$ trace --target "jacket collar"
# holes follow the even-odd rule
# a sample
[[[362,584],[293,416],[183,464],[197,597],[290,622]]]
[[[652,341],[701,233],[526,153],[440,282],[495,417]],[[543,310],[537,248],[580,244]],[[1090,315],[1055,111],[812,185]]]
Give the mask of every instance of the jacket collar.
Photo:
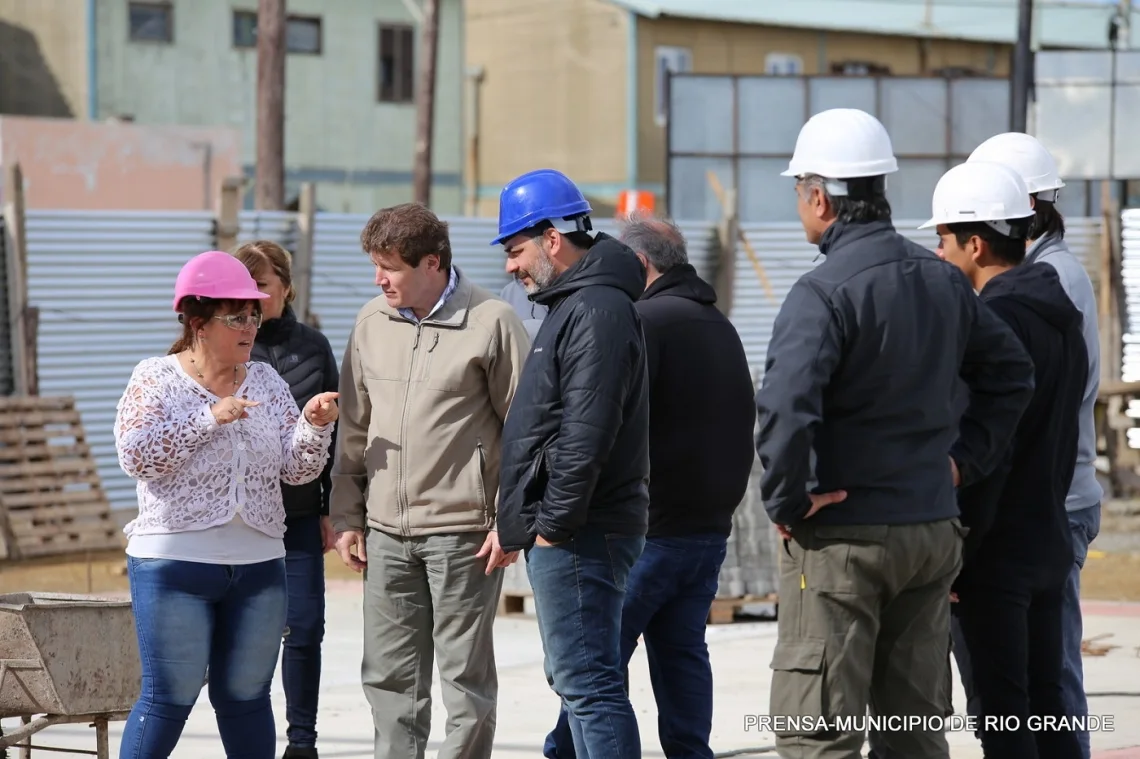
[[[823,234],[818,245],[820,251],[823,255],[828,255],[849,244],[867,237],[885,232],[893,232],[895,228],[890,220],[856,223],[836,221]]]
[[[459,273],[455,289],[448,299],[431,315],[419,323],[452,328],[460,328],[465,325],[473,296],[474,290],[469,278]],[[416,324],[402,315],[398,311],[390,306],[382,296],[379,300],[378,310],[386,315],[392,320],[404,322],[411,325]]]
[[[286,340],[297,322],[295,314],[290,305],[286,305],[281,316],[273,319],[266,320],[259,328],[256,339],[269,344],[276,344]]]
[[[1038,261],[1041,257],[1064,247],[1064,243],[1062,239],[1053,234],[1047,234],[1036,240],[1028,249],[1023,263],[1028,264]]]

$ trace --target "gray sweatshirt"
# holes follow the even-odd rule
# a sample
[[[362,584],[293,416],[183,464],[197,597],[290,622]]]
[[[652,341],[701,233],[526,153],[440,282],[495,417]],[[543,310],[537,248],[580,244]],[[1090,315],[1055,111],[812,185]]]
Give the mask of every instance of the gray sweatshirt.
[[[1084,317],[1082,330],[1089,358],[1089,374],[1081,408],[1078,453],[1073,479],[1066,501],[1066,509],[1070,512],[1097,506],[1103,498],[1103,490],[1096,478],[1095,462],[1096,454],[1096,440],[1094,409],[1099,387],[1100,361],[1097,304],[1091,281],[1083,265],[1071,252],[1064,240],[1048,234],[1034,242],[1027,252],[1025,264],[1045,263],[1054,267],[1067,294]]]
[[[535,303],[529,300],[525,287],[515,278],[500,291],[500,297],[511,305],[522,320],[532,342],[548,310],[546,306]]]

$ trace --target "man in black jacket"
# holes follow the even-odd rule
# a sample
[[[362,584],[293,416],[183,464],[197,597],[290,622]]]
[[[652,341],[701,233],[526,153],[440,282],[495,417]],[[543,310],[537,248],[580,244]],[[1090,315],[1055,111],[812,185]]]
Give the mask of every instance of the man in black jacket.
[[[633,304],[645,286],[645,270],[633,251],[613,238],[591,231],[590,206],[575,185],[559,172],[539,169],[508,183],[501,194],[498,244],[503,244],[508,257],[506,269],[523,283],[535,301],[550,308],[535,337],[504,426],[498,519],[499,540],[504,551],[524,549],[550,682],[569,713],[578,755],[612,759],[641,758],[637,721],[626,691],[621,656],[621,618],[626,578],[644,546],[649,504],[649,387],[641,321]]]
[[[644,550],[628,578],[622,621],[622,662],[625,667],[643,636],[658,713],[659,740],[667,759],[713,759],[709,745],[713,706],[713,679],[705,637],[707,617],[717,592],[734,513],[745,496],[755,457],[752,436],[755,428],[754,387],[745,351],[735,327],[716,307],[716,294],[689,263],[683,233],[671,222],[634,217],[622,232],[621,240],[635,251],[648,272],[646,290],[636,304],[644,327],[650,387],[650,486],[649,527]],[[557,727],[547,738],[544,755],[550,759],[570,759],[575,756],[566,709],[561,710]]]
[[[798,211],[808,238],[827,258],[792,287],[775,321],[757,404],[759,414],[758,453],[764,469],[762,493],[768,513],[785,537],[779,586],[780,608],[770,704],[781,757],[857,756],[865,740],[861,724],[837,724],[837,718],[863,718],[869,707],[878,717],[944,717],[949,711],[949,591],[961,565],[963,527],[959,521],[954,485],[970,485],[989,473],[1008,444],[1033,391],[1033,364],[1011,329],[980,303],[962,272],[894,231],[885,192],[885,175],[898,170],[890,139],[881,123],[863,111],[836,108],[811,118],[801,131],[787,175],[797,177]],[[936,721],[881,735],[887,757],[948,757],[944,731]],[[952,406],[960,376],[970,388],[971,400],[960,425]]]
[[[947,171],[934,191],[933,216],[923,228],[935,227],[940,240],[939,255],[963,270],[982,300],[1010,326],[1028,351],[1035,368],[1035,390],[1010,447],[1000,453],[1000,464],[989,477],[958,493],[962,521],[970,531],[965,543],[963,568],[954,585],[955,612],[970,657],[958,664],[969,668],[978,700],[980,736],[987,757],[1080,759],[1082,752],[1076,733],[1069,729],[1043,729],[1029,718],[1066,716],[1061,684],[1063,657],[1062,597],[1074,556],[1065,503],[1077,460],[1081,408],[1089,366],[1080,313],[1066,293],[1054,267],[1025,263],[1027,234],[1034,215],[1025,181],[1012,169],[996,163],[971,162]],[[1000,730],[986,729],[986,717],[1014,718]]]

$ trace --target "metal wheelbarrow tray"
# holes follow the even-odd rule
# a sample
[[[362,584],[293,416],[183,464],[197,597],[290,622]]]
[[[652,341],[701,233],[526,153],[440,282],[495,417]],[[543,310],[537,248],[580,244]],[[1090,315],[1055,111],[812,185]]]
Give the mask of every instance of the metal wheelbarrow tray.
[[[53,724],[90,722],[96,727],[98,750],[84,753],[107,757],[107,721],[124,720],[140,694],[141,671],[131,601],[94,596],[47,593],[15,593],[0,596],[0,718],[20,716],[25,724],[0,738],[0,749],[15,745]]]

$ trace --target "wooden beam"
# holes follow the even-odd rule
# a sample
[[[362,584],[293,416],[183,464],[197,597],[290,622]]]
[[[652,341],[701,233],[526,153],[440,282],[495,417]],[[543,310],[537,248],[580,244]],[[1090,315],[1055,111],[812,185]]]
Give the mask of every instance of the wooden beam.
[[[439,0],[424,0],[421,39],[420,79],[416,96],[417,115],[415,149],[413,168],[413,192],[415,201],[430,207],[432,171],[432,153],[438,36]]]
[[[35,381],[29,382],[31,371],[28,353],[29,327],[27,316],[28,299],[27,274],[26,211],[22,171],[19,163],[15,162],[6,167],[4,181],[4,222],[8,300],[8,317],[10,325],[10,344],[13,390],[16,395],[27,395],[35,385]]]
[[[257,16],[257,83],[256,98],[257,118],[255,207],[259,210],[284,210],[284,138],[286,46],[286,17],[285,0],[259,0]]]

